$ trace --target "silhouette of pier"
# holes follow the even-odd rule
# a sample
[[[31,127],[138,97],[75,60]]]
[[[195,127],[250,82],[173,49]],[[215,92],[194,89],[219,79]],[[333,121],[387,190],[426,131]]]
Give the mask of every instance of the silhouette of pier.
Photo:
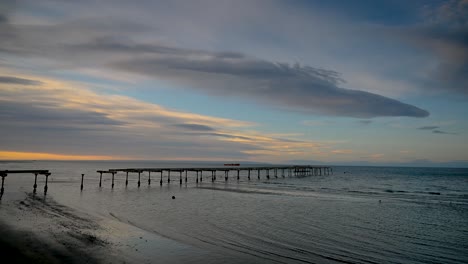
[[[33,193],[36,193],[37,185],[37,176],[40,175],[44,175],[46,178],[44,189],[44,194],[46,194],[48,189],[48,177],[52,174],[47,170],[0,170],[0,176],[2,179],[0,193],[0,199],[1,199],[4,193],[4,185],[5,179],[8,175],[9,174],[33,174],[35,175],[33,189]]]
[[[148,185],[151,185],[151,173],[155,173],[161,186],[165,180],[169,184],[171,181],[171,176],[178,178],[179,183],[188,182],[189,178],[194,178],[196,183],[203,182],[204,176],[213,182],[215,182],[219,176],[224,176],[224,180],[228,181],[231,176],[240,181],[241,175],[249,180],[251,180],[253,176],[260,180],[262,178],[270,179],[272,177],[276,178],[316,176],[325,175],[329,175],[333,173],[333,169],[328,166],[299,166],[296,165],[292,166],[276,166],[254,167],[201,167],[179,168],[128,168],[120,169],[98,170],[97,172],[100,176],[99,187],[102,187],[102,180],[103,174],[112,174],[112,189],[114,186],[114,178],[117,173],[122,172],[126,174],[125,186],[128,185],[129,174],[138,174],[138,179],[137,186],[141,187],[141,177],[142,173],[147,173],[148,179]],[[233,171],[235,175],[231,175]]]

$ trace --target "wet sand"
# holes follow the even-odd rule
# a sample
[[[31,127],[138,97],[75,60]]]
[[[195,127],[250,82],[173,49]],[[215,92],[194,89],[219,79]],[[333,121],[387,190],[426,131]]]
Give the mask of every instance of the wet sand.
[[[228,257],[219,255],[157,235],[153,232],[149,232],[119,219],[112,215],[107,218],[100,218],[57,203],[52,197],[36,196],[29,193],[24,195],[24,199],[0,203],[0,245],[2,258],[10,260],[14,263],[215,263],[221,259],[232,263],[237,261]]]
[[[104,253],[108,263],[115,263],[119,261],[108,252],[113,246],[101,237],[102,229],[97,220],[83,214],[79,217],[77,212],[60,205],[50,198],[40,198],[28,193],[23,200],[6,203],[1,205],[0,231],[2,235],[0,239],[0,248],[2,248],[2,258],[8,257],[14,263],[102,263]]]

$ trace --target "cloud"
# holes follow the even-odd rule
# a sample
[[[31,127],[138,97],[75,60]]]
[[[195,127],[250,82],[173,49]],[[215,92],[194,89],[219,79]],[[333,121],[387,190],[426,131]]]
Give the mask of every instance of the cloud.
[[[418,47],[431,53],[436,59],[437,63],[425,72],[429,80],[425,82],[424,85],[444,91],[452,91],[468,96],[468,1],[464,0],[454,0],[452,1],[446,1],[441,4],[435,6],[427,4],[423,10],[424,18],[421,24],[403,29],[401,33],[404,38],[410,41]]]
[[[339,84],[343,82],[337,72],[297,64],[275,63],[245,55],[227,58],[216,53],[207,52],[187,54],[187,50],[181,50],[180,54],[155,54],[139,58],[133,58],[112,63],[111,67],[120,70],[159,78],[187,85],[192,88],[209,94],[223,97],[228,96],[242,97],[250,100],[254,99],[268,105],[272,104],[287,110],[302,112],[308,114],[319,114],[367,118],[382,116],[398,116],[425,117],[429,115],[428,111],[382,96],[362,91],[340,88]]]
[[[214,131],[215,129],[209,126],[197,124],[175,124],[172,126],[185,129],[195,131]]]
[[[160,159],[247,160],[251,159],[273,161],[288,157],[298,158],[315,153],[320,153],[325,144],[306,140],[300,140],[252,130],[255,124],[245,121],[201,115],[169,109],[124,96],[98,93],[83,87],[78,87],[74,84],[40,79],[43,84],[39,86],[16,86],[12,84],[2,84],[4,89],[0,89],[0,121],[3,125],[0,131],[0,155],[15,157],[45,157],[86,159],[90,157],[100,157],[104,159],[126,158],[131,159]]]
[[[353,152],[353,150],[347,149],[339,149],[335,150],[332,150],[331,153],[336,154],[352,154]]]
[[[455,135],[455,133],[452,133],[439,130],[433,130],[432,133],[437,134],[446,134]]]
[[[421,126],[423,127],[419,127],[418,129],[423,130],[431,130],[439,128],[439,126]]]
[[[10,76],[0,76],[0,84],[10,84],[29,85],[41,85],[41,83],[40,81],[32,80],[21,78],[14,77]]]
[[[370,120],[360,120],[357,122],[363,125],[369,125],[374,121]]]
[[[57,63],[57,67],[78,68],[95,67],[136,74],[180,84],[195,91],[219,97],[237,97],[250,102],[305,114],[312,114],[366,118],[390,116],[427,117],[429,112],[415,106],[390,98],[369,92],[341,87],[346,83],[341,78],[339,73],[332,70],[297,64],[291,64],[258,58],[239,52],[228,51],[222,52],[182,48],[172,44],[163,44],[159,41],[145,39],[141,36],[154,33],[149,27],[116,19],[108,21],[101,17],[84,20],[36,25],[13,25],[0,27],[0,43],[0,51],[7,54],[32,58],[46,58]]]

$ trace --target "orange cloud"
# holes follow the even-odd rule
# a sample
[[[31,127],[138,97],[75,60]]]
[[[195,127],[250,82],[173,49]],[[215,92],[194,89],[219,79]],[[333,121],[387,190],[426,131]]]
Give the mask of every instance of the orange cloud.
[[[0,151],[0,160],[110,160],[127,159],[129,158],[117,157],[113,156],[85,155],[73,155],[61,154],[49,153],[27,152],[3,151]]]

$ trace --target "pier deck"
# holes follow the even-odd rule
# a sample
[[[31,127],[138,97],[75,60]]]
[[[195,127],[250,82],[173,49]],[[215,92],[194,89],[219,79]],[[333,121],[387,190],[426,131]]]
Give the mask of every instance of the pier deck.
[[[126,185],[128,185],[128,181],[129,173],[138,173],[138,188],[141,184],[141,174],[146,172],[148,175],[148,185],[151,185],[151,172],[159,173],[160,185],[163,185],[163,178],[166,178],[169,184],[171,181],[171,173],[178,173],[180,185],[183,181],[183,173],[186,183],[189,177],[195,178],[194,172],[196,175],[196,182],[203,182],[203,172],[208,173],[212,182],[217,181],[217,172],[223,172],[225,181],[229,179],[230,172],[235,171],[237,180],[240,180],[241,172],[245,178],[246,174],[249,181],[252,176],[257,176],[258,179],[261,179],[262,173],[265,178],[270,180],[270,175],[276,178],[289,176],[290,177],[295,176],[300,177],[320,175],[328,175],[333,173],[332,168],[328,166],[296,165],[291,166],[258,166],[240,167],[230,166],[220,167],[177,167],[155,168],[126,168],[103,170],[96,171],[100,174],[100,188],[102,185],[102,174],[112,174],[112,187],[114,187],[114,178],[115,174],[122,172],[126,173]],[[191,175],[187,174],[191,171]]]
[[[0,191],[0,199],[1,199],[4,193],[4,183],[5,179],[8,175],[9,174],[34,174],[35,178],[33,188],[33,193],[36,193],[37,185],[37,176],[40,175],[44,175],[46,178],[46,180],[44,188],[44,194],[46,194],[48,189],[48,177],[52,174],[47,170],[0,170],[0,176],[2,179]]]

